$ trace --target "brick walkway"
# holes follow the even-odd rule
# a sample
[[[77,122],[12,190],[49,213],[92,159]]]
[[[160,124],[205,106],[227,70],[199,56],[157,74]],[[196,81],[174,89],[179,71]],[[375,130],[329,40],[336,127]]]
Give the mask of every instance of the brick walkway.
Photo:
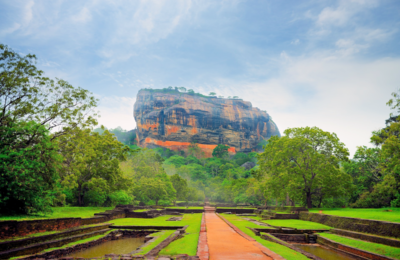
[[[251,241],[240,235],[219,217],[215,213],[213,208],[206,208],[205,218],[207,233],[207,241],[210,259],[213,260],[224,259],[237,260],[241,259],[246,260],[250,259],[263,260],[272,260],[272,258],[263,253],[262,249],[257,245],[258,243],[254,241]]]

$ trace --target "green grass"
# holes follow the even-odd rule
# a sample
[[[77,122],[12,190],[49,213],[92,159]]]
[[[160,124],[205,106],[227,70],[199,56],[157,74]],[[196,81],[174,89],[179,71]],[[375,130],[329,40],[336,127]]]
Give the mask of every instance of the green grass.
[[[165,208],[172,209],[203,209],[202,205],[201,207],[199,206],[191,206],[187,207],[183,206],[179,206],[175,207],[167,207]]]
[[[400,208],[380,208],[376,209],[368,208],[364,209],[344,208],[337,208],[333,209],[315,209],[308,210],[313,213],[317,213],[321,210],[323,214],[340,216],[344,217],[348,217],[365,219],[378,220],[394,222],[400,222]]]
[[[254,210],[257,208],[253,207],[216,207],[219,209],[254,209]]]
[[[164,249],[162,250],[160,254],[170,255],[185,254],[192,255],[192,256],[196,255],[200,229],[202,213],[195,213],[193,214],[184,214],[181,221],[165,221],[171,217],[177,217],[173,215],[166,215],[151,219],[132,218],[118,219],[113,220],[109,221],[115,225],[121,225],[128,226],[126,225],[141,226],[183,226],[190,225],[186,230],[185,236],[173,242]],[[156,245],[160,242],[155,241],[158,243],[151,243]]]
[[[275,226],[292,228],[301,229],[319,229],[317,230],[324,229],[328,229],[326,230],[333,229],[330,227],[319,223],[308,221],[306,221],[294,219],[280,220],[282,219],[274,219],[272,220],[262,220],[262,222]]]
[[[368,242],[360,240],[345,237],[333,234],[322,233],[318,234],[318,235],[342,244],[354,247],[363,250],[390,257],[397,259],[400,259],[400,248],[393,247],[376,243]]]
[[[15,220],[21,221],[24,220],[45,219],[56,218],[72,218],[74,217],[89,218],[94,216],[94,213],[98,213],[113,209],[113,207],[56,207],[51,209],[53,209],[53,213],[46,215],[28,215],[6,216],[0,216],[0,221]]]
[[[333,228],[322,224],[320,224],[315,222],[299,220],[295,219],[287,219],[280,220],[282,219],[266,220],[261,220],[263,219],[257,216],[248,216],[245,218],[251,218],[256,220],[260,222],[266,223],[273,226],[284,227],[302,229],[331,229]]]
[[[164,230],[166,231],[162,231],[155,233],[151,234],[151,236],[156,237],[157,237],[155,241],[154,241],[148,245],[141,248],[141,250],[137,253],[134,255],[144,255],[147,253],[168,237],[176,231],[174,230]]]
[[[248,235],[253,238],[258,242],[268,248],[272,251],[280,255],[286,259],[289,260],[307,260],[309,259],[305,256],[289,248],[279,244],[265,240],[258,236],[256,236],[250,229],[246,228],[249,227],[249,221],[247,221],[238,216],[229,214],[220,214],[222,215],[230,222],[237,227],[242,231]]]
[[[186,234],[180,239],[174,241],[165,248],[161,250],[160,255],[170,255],[187,254],[190,256],[195,256],[197,252],[197,248],[200,231],[202,214],[191,214],[193,215],[186,214],[183,220],[187,221],[189,226],[186,230]]]
[[[31,234],[24,236],[14,237],[6,239],[0,239],[0,242],[10,241],[14,241],[29,238],[43,236],[53,234],[60,233],[80,228],[85,228],[98,225],[99,224],[92,224],[90,225],[86,225],[73,228],[65,229],[57,231],[49,231],[37,233]]]

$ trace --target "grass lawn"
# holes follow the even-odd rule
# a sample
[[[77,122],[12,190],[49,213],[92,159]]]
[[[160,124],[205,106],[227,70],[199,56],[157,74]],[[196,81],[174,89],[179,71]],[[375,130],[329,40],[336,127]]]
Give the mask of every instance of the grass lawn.
[[[334,234],[320,233],[318,235],[345,245],[351,246],[356,248],[375,253],[397,259],[400,259],[400,248],[393,247],[376,243],[368,242],[336,235]]]
[[[174,241],[161,251],[158,255],[170,255],[187,254],[190,256],[195,256],[197,252],[197,248],[200,230],[201,226],[201,222],[202,214],[186,214],[182,220],[182,221],[187,221],[189,226],[186,230],[186,234],[181,238]],[[186,220],[185,219],[186,216]]]
[[[258,208],[254,207],[216,207],[219,209],[254,209],[254,210]]]
[[[291,249],[279,244],[265,240],[260,237],[255,235],[251,230],[247,228],[251,222],[245,220],[238,216],[230,214],[220,214],[222,215],[230,222],[237,227],[242,231],[248,235],[253,238],[258,242],[268,248],[272,251],[280,255],[286,259],[289,260],[307,260],[309,259],[305,256]]]
[[[251,218],[256,220],[262,222],[275,226],[292,228],[303,229],[331,229],[333,228],[322,224],[320,224],[315,222],[299,220],[295,219],[287,219],[261,220],[263,219],[257,216],[249,216],[246,218]]]
[[[149,219],[135,218],[128,218],[111,220],[110,223],[113,223],[115,225],[119,225],[150,226],[183,226],[190,225],[186,230],[185,236],[173,242],[165,248],[159,253],[162,255],[168,255],[187,254],[192,256],[196,256],[201,223],[202,213],[196,213],[192,214],[184,214],[181,221],[165,221],[171,217],[177,217],[173,215],[168,215],[160,216],[156,218]],[[158,244],[157,239],[156,243],[151,243],[155,245],[154,246]],[[139,253],[143,255],[143,252]]]
[[[174,230],[166,230],[151,234],[150,236],[157,237],[156,240],[149,244],[149,245],[142,247],[140,251],[133,255],[144,255],[150,251],[151,250],[168,237],[176,231]]]
[[[294,219],[286,219],[288,220],[282,219],[284,220],[278,219],[274,219],[272,220],[263,220],[262,222],[275,226],[292,228],[303,229],[328,229],[326,230],[333,229],[330,227],[319,223],[308,221],[306,221]]]
[[[38,219],[61,218],[72,218],[74,217],[89,218],[94,216],[94,213],[98,213],[113,209],[115,207],[54,207],[56,208],[51,208],[53,209],[53,213],[52,214],[44,215],[30,215],[4,216],[0,216],[0,221],[15,220],[31,220]]]
[[[179,206],[175,207],[167,207],[165,208],[172,209],[203,209],[203,207],[201,206],[196,206],[190,207],[192,206],[187,207],[183,206]]]
[[[311,209],[309,211],[313,213],[317,213],[321,210],[323,214],[340,216],[344,217],[348,217],[366,219],[378,220],[394,222],[400,222],[400,208],[379,208],[375,209],[371,208],[362,209],[346,208],[336,208],[332,209]]]

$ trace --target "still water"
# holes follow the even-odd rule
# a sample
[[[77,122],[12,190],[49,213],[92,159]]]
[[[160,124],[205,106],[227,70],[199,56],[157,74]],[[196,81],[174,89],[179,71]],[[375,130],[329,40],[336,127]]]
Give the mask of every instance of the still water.
[[[69,257],[80,257],[84,258],[101,257],[107,254],[112,254],[110,253],[119,254],[126,254],[130,253],[135,250],[140,246],[144,244],[146,238],[142,237],[137,238],[123,238],[116,240],[107,241],[101,244],[79,251],[74,252],[66,256]]]
[[[354,258],[352,258],[339,252],[323,247],[319,246],[309,245],[294,245],[297,247],[303,250],[321,258],[325,260],[354,260]]]

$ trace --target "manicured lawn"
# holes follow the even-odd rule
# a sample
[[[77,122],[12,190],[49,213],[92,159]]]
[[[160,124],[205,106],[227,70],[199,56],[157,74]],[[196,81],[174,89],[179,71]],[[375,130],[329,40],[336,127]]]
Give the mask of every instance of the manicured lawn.
[[[251,218],[261,222],[263,222],[273,226],[284,227],[302,229],[331,229],[333,228],[322,224],[320,224],[315,222],[299,220],[295,219],[290,219],[284,220],[286,219],[280,220],[281,219],[267,220],[261,220],[263,219],[257,216],[250,216],[246,218]]]
[[[249,227],[248,223],[252,223],[251,222],[244,220],[240,217],[235,215],[229,214],[220,214],[222,215],[230,222],[237,227],[242,231],[253,238],[258,242],[268,248],[272,251],[280,255],[286,259],[289,260],[307,260],[308,258],[301,254],[291,249],[279,244],[265,240],[258,236],[256,236],[250,229],[246,228]]]
[[[262,222],[275,226],[292,228],[301,229],[319,229],[317,230],[324,229],[331,229],[331,227],[321,224],[314,222],[300,220],[294,219],[282,220],[278,219],[274,219],[272,220],[263,220]]]
[[[170,255],[187,254],[190,256],[195,256],[197,252],[197,248],[199,236],[201,225],[201,220],[202,214],[186,214],[183,220],[187,221],[189,226],[186,230],[186,233],[183,238],[178,239],[174,241],[161,251],[158,255]],[[187,219],[185,220],[186,215]]]
[[[216,207],[219,209],[254,209],[254,210],[257,208],[253,207]]]
[[[196,206],[190,207],[192,206],[186,207],[182,206],[179,206],[175,207],[167,207],[165,208],[172,209],[203,209],[203,207],[201,206]]]
[[[166,230],[151,234],[151,236],[156,237],[157,237],[155,241],[154,241],[148,245],[141,248],[140,252],[139,252],[134,255],[143,255],[147,253],[151,250],[168,237],[176,231],[174,230]]]
[[[109,221],[115,225],[123,225],[146,226],[183,226],[190,225],[186,230],[186,234],[181,238],[173,242],[165,248],[159,253],[162,255],[168,255],[187,254],[193,256],[195,256],[197,252],[197,246],[199,237],[202,214],[200,213],[193,214],[184,214],[181,221],[165,221],[171,217],[175,217],[177,216],[169,215],[161,216],[151,219],[133,218],[117,219]],[[158,243],[151,243],[155,245],[154,246]]]
[[[313,213],[317,213],[321,210],[323,214],[340,216],[344,217],[348,217],[366,219],[378,220],[394,222],[400,222],[400,208],[381,208],[375,209],[369,208],[365,209],[343,208],[338,208],[334,209],[315,209],[308,210]]]
[[[336,235],[334,234],[320,233],[318,235],[345,245],[351,246],[359,249],[379,254],[393,258],[398,259],[400,259],[400,248],[393,247],[376,243],[368,242]]]
[[[53,208],[53,213],[48,215],[31,215],[9,216],[0,216],[0,221],[13,220],[28,220],[38,219],[61,218],[72,218],[74,217],[89,218],[94,216],[94,213],[98,213],[113,209],[115,207],[57,207]]]

